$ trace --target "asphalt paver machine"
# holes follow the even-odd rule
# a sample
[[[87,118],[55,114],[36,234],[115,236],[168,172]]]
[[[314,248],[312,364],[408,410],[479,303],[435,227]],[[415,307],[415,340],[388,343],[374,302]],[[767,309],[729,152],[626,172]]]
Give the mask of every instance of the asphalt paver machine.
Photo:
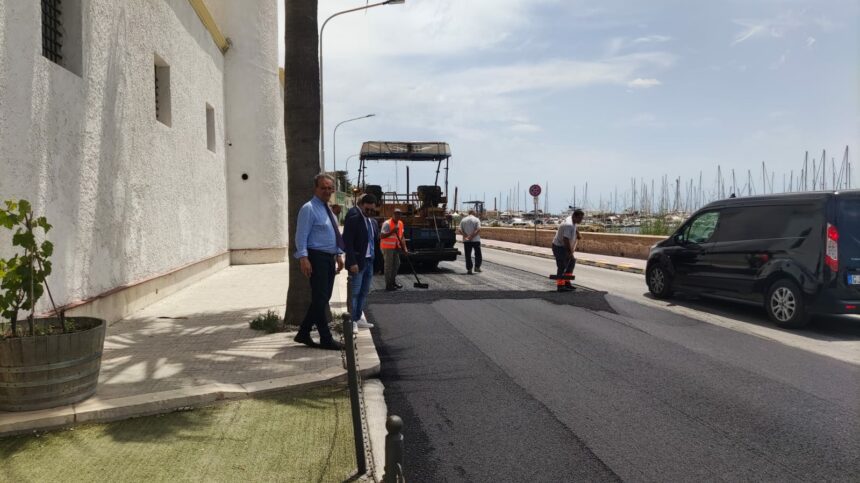
[[[360,163],[357,189],[361,192],[373,194],[380,202],[377,218],[380,224],[393,216],[394,210],[398,208],[402,211],[402,218],[404,225],[404,237],[412,262],[426,266],[435,267],[441,261],[455,261],[460,252],[455,246],[456,234],[447,211],[448,172],[451,153],[449,145],[443,142],[402,142],[371,141],[363,143],[360,153]],[[409,179],[409,170],[407,164],[406,192],[386,191],[379,185],[367,184],[368,161],[389,161],[431,163],[436,163],[435,178],[432,185],[418,185],[412,192]],[[439,184],[439,177],[444,169],[444,190]]]

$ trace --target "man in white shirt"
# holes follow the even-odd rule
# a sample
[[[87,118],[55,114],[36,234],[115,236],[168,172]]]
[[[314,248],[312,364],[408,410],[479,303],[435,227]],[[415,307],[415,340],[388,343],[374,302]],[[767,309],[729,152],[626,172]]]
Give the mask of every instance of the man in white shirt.
[[[576,209],[572,215],[565,219],[559,227],[555,237],[552,243],[552,249],[557,267],[557,276],[556,283],[558,292],[569,292],[575,289],[569,280],[565,280],[565,277],[572,277],[575,264],[574,252],[577,241],[581,236],[576,228],[582,221],[584,214],[583,210]]]
[[[474,250],[475,255],[474,264],[474,271],[480,274],[481,270],[482,258],[479,233],[481,228],[480,220],[475,215],[475,210],[470,210],[467,216],[462,219],[459,226],[459,230],[463,238],[466,262],[467,274],[473,274],[472,250]]]

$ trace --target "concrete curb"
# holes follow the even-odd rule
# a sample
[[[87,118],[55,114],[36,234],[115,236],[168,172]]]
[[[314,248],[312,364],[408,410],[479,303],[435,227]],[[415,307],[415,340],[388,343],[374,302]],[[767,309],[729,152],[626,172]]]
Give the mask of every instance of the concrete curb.
[[[373,467],[375,481],[381,481],[384,474],[385,454],[385,439],[387,432],[385,425],[388,415],[387,406],[384,397],[384,386],[380,380],[376,379],[363,379],[363,389],[366,415],[369,428],[368,440],[370,444],[369,451],[373,454],[374,469]]]
[[[264,396],[270,394],[294,390],[300,390],[346,380],[346,370],[341,367],[330,367],[317,372],[238,384],[225,384],[217,383],[159,392],[104,400],[94,397],[76,404],[46,410],[23,412],[0,412],[0,437],[35,431],[61,428],[87,422],[105,422],[163,413],[194,407],[204,406],[223,401]],[[369,331],[361,331],[357,343],[361,378],[366,379],[379,376],[381,364]]]
[[[641,268],[630,265],[612,263],[605,261],[598,261],[582,258],[577,258],[577,264],[631,273],[640,274],[644,274],[645,270]],[[483,239],[480,244],[484,247],[513,253],[549,259],[554,259],[552,255],[527,250],[504,247],[488,243]]]

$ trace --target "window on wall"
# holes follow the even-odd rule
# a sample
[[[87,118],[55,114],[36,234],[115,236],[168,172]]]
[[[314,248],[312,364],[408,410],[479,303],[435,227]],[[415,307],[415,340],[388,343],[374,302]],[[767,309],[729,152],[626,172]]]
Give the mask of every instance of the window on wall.
[[[78,75],[82,73],[82,23],[81,0],[41,0],[42,22],[41,20],[43,56],[53,62]]]
[[[171,98],[170,69],[169,65],[160,57],[156,53],[155,57],[154,70],[155,114],[156,119],[167,126],[171,126]]]
[[[206,106],[206,119],[207,147],[210,151],[214,152],[216,151],[215,136],[215,115],[214,108],[207,103]]]

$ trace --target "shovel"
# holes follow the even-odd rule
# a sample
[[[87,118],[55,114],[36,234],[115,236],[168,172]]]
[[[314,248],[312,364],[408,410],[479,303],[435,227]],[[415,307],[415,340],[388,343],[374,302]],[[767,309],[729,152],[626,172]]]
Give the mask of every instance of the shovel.
[[[407,253],[406,258],[411,270],[416,280],[416,281],[413,285],[414,288],[423,289],[429,289],[429,284],[422,283],[418,277],[410,258]]]

